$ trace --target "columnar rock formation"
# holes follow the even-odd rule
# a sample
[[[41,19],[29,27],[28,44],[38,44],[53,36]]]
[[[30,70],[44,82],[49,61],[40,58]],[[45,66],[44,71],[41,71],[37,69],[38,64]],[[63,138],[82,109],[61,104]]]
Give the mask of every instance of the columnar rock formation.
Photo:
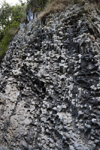
[[[95,10],[88,14],[85,10],[86,5],[80,9],[76,4],[72,8],[68,7],[61,13],[51,14],[42,22],[36,19],[36,18],[26,25],[23,25],[11,43],[1,64],[0,73],[0,150],[100,150],[100,56],[99,52],[100,48],[100,13]]]

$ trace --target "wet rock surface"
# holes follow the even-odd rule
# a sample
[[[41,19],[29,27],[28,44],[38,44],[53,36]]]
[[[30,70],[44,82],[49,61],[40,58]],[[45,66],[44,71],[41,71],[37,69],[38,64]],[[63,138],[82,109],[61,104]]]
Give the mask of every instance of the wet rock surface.
[[[100,48],[100,15],[95,11],[91,13],[95,19],[91,23],[88,19],[89,16],[84,12],[84,6],[81,10],[76,4],[72,8],[68,7],[63,13],[50,14],[45,21],[45,24],[41,24],[41,21],[37,20],[36,18],[27,24],[22,25],[20,30],[11,43],[2,62],[0,70],[0,150],[100,150],[100,56],[99,52]]]

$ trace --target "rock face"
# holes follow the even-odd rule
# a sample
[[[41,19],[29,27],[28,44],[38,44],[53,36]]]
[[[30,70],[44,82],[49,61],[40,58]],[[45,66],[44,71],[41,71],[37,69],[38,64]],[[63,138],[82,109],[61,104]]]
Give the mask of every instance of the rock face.
[[[37,20],[33,20],[26,25],[22,25],[20,30],[11,43],[2,62],[0,72],[0,150],[100,150],[100,56],[99,52],[100,48],[100,17],[96,10],[88,14],[84,11],[84,7],[81,8],[75,5],[71,8],[67,7],[65,11],[61,13],[51,14],[45,19],[44,24]],[[88,19],[91,18],[91,21]]]
[[[33,12],[32,14],[31,9],[29,9],[28,11],[27,9],[26,17],[28,22],[32,20],[33,20]]]

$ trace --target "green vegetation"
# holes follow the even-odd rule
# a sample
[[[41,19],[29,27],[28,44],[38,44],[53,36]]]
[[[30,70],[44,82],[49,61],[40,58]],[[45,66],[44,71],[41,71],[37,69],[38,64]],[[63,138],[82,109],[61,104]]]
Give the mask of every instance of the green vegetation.
[[[7,49],[9,44],[12,40],[14,36],[17,32],[19,28],[20,22],[21,22],[24,17],[25,19],[25,5],[21,5],[11,6],[7,3],[6,4],[5,0],[0,9],[0,56],[2,56],[5,52]]]
[[[51,0],[28,0],[27,7],[27,9],[30,9],[30,7],[32,11],[35,12],[42,11],[44,7],[47,3],[48,2]]]
[[[0,57],[5,53],[9,45],[9,44],[12,40],[15,34],[18,32],[20,23],[21,22],[25,21],[26,14],[26,10],[31,8],[32,11],[35,12],[43,10],[44,7],[48,1],[49,0],[27,0],[27,8],[24,2],[23,4],[23,0],[19,0],[21,4],[22,5],[18,5],[12,6],[10,5],[4,1],[2,4],[1,8],[0,9]]]
[[[0,57],[4,54],[8,47],[10,42],[11,42],[15,34],[18,32],[20,23],[21,22],[25,21],[26,14],[26,10],[32,8],[30,9],[34,12],[37,12],[42,11],[47,2],[51,0],[27,0],[27,4],[26,6],[24,2],[23,4],[23,0],[19,0],[21,4],[22,5],[18,5],[12,6],[10,5],[4,1],[2,4],[1,8],[0,9]]]

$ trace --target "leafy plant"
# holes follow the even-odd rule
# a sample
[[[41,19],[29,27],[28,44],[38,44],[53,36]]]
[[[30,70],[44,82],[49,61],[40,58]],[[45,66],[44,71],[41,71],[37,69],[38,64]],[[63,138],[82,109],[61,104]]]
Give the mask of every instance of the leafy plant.
[[[25,14],[26,8],[25,10],[25,5],[23,5],[19,6],[21,5],[10,6],[7,2],[6,4],[5,0],[1,7],[0,12],[0,56],[5,53],[5,52],[7,49],[9,44],[12,40],[14,36],[17,32],[19,28],[20,22],[21,22],[24,17],[25,19]]]

